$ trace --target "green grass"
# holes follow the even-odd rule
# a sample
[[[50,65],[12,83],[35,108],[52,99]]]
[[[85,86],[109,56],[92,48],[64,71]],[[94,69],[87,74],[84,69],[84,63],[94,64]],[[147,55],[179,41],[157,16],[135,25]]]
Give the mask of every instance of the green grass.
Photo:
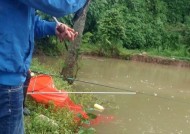
[[[161,56],[167,58],[172,58],[172,59],[174,58],[178,60],[190,61],[190,54],[186,52],[186,49],[182,48],[181,48],[177,50],[172,50],[168,49],[162,50],[160,51],[156,49],[151,49],[147,50],[147,53],[151,56]]]
[[[26,134],[59,134],[63,133],[66,134],[70,134],[75,133],[73,132],[77,130],[77,123],[74,122],[74,115],[67,109],[62,109],[54,110],[56,109],[52,106],[54,105],[49,106],[48,108],[41,104],[39,104],[30,99],[27,101],[28,107],[32,112],[30,116],[25,116],[25,130]],[[42,115],[48,118],[40,118],[41,116]],[[56,123],[55,124],[50,121],[47,120],[51,120]]]
[[[82,127],[80,123],[75,121],[75,119],[77,115],[75,115],[70,111],[66,108],[55,108],[53,104],[51,103],[47,106],[40,104],[36,102],[29,96],[27,96],[27,100],[26,102],[27,108],[29,108],[31,112],[31,116],[25,116],[24,123],[25,121],[25,133],[28,134],[74,134],[78,133],[83,134],[92,134],[96,131],[92,128],[86,128]],[[93,103],[98,98],[96,98],[92,95],[86,95],[81,94],[79,95],[71,94],[70,97],[76,104],[79,104],[83,106],[84,110],[93,107]],[[43,72],[45,72],[51,74],[56,74],[58,75],[54,69],[44,64],[39,63],[37,59],[35,58],[34,58],[32,63],[31,70],[37,70]],[[53,77],[54,83],[57,89],[63,89],[67,91],[75,91],[73,90],[71,85],[68,85],[68,83],[62,79],[58,77]]]
[[[141,52],[138,50],[129,50],[121,47],[117,50],[119,50],[118,56],[114,56],[110,54],[105,52],[105,51],[102,50],[101,45],[96,45],[86,44],[82,44],[80,50],[81,53],[83,54],[92,55],[101,56],[108,57],[112,57],[124,59],[129,59],[131,55],[137,54]]]
[[[130,59],[131,56],[133,55],[145,53],[150,56],[159,56],[167,58],[174,58],[178,60],[190,61],[190,52],[187,51],[190,51],[186,49],[182,47],[176,50],[168,49],[163,50],[159,50],[155,48],[148,49],[144,50],[137,49],[133,50],[125,49],[126,48],[121,48],[117,49],[119,50],[118,56],[116,56],[116,58],[127,59],[125,60]],[[99,45],[82,44],[81,47],[81,53],[85,54],[94,55],[102,56],[107,57],[114,57],[111,55],[109,55],[103,52],[100,47],[97,46]]]

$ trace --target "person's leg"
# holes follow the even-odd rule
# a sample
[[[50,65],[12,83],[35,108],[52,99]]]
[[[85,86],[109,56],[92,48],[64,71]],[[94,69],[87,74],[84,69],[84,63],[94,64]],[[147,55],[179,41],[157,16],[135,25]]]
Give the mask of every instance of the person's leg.
[[[26,106],[25,103],[27,92],[28,87],[30,82],[31,76],[30,71],[28,71],[26,79],[23,86],[23,93],[24,99],[23,104],[24,108]]]
[[[26,101],[27,90],[30,82],[31,76],[30,71],[28,71],[26,79],[24,83],[23,90],[24,101],[23,102],[23,111],[24,115],[30,115],[30,110],[26,108],[25,99]]]
[[[23,86],[12,86],[0,85],[0,134],[24,134],[23,116]]]

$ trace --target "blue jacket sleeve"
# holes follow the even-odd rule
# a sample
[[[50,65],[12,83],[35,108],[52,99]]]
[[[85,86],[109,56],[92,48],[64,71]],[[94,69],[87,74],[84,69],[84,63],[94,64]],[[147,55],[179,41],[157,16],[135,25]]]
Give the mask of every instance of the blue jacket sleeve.
[[[48,14],[58,17],[64,16],[75,12],[84,6],[84,5],[86,1],[87,0],[18,0],[25,4],[29,6],[38,10],[40,10]]]
[[[50,35],[55,35],[56,22],[55,24],[55,22],[51,22],[43,20],[38,16],[36,14],[35,19],[34,34],[34,38],[36,39],[44,37],[49,35],[52,36]]]

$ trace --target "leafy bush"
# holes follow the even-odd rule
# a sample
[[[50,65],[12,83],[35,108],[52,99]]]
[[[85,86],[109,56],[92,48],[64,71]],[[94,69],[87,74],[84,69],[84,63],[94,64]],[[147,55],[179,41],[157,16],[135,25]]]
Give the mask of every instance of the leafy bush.
[[[146,1],[138,0],[96,0],[91,2],[87,16],[87,19],[84,32],[85,37],[83,38],[83,42],[85,45],[90,44],[92,49],[96,49],[94,50],[101,55],[112,56],[119,56],[120,50],[124,48],[129,49],[150,50],[154,49],[158,51],[158,52],[166,50],[177,51],[177,50],[181,51],[185,49],[187,50],[185,56],[189,56],[188,51],[190,47],[189,43],[190,41],[190,1],[188,0],[175,1],[171,0],[144,0]],[[47,38],[38,44],[50,44],[47,48],[46,45],[40,45],[37,50],[43,51],[47,54],[52,55],[58,55],[62,54],[64,47],[58,42],[53,38],[47,39]],[[70,25],[72,24],[70,20],[72,16],[68,16],[60,19],[61,21],[65,22]],[[40,14],[45,18],[51,20],[51,17],[46,16],[48,15]],[[85,50],[90,51],[90,48]],[[58,45],[51,45],[56,44]]]

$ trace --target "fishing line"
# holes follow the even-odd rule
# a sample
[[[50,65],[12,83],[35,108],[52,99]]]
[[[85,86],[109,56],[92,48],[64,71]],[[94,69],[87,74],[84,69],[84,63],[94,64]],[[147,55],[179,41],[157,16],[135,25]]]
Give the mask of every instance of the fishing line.
[[[137,91],[136,90],[136,94],[140,94],[152,97],[154,97],[167,100],[170,101],[174,101],[180,103],[189,104],[190,106],[190,103],[178,100],[174,100],[174,99],[161,96],[159,96],[156,94],[150,94]],[[131,90],[123,89],[121,88],[113,87],[106,85],[95,83],[86,81],[80,80],[75,79],[74,81],[83,82],[84,83],[91,84],[99,86],[103,86],[104,87],[116,89],[124,91],[134,92]],[[71,79],[73,78],[69,78],[67,79]]]
[[[117,89],[122,91],[126,91],[131,93],[140,94],[151,97],[154,97],[170,101],[175,102],[186,104],[190,105],[190,103],[188,102],[181,101],[179,100],[174,99],[176,100],[173,99],[175,98],[169,98],[161,96],[160,96],[157,94],[150,94],[138,91],[135,91],[135,92],[131,90],[121,88],[109,86],[110,85],[105,85],[97,83],[87,81],[75,79],[73,78],[68,78],[66,79],[71,80],[84,83],[89,84],[100,86],[108,88]],[[36,71],[31,71],[38,74],[43,74],[53,76],[60,78],[62,78],[64,77],[59,75],[53,74],[52,74]]]
[[[190,105],[190,103],[178,100],[174,100],[174,99],[161,96],[159,96],[156,94],[150,94],[137,91],[136,90],[136,94],[140,94],[152,97],[154,97],[167,100],[170,101],[174,101],[180,103],[182,103]],[[134,92],[131,90],[123,89],[121,88],[113,87],[101,84],[91,82],[80,80],[75,79],[74,81],[83,82],[84,83],[91,84],[99,86],[103,86],[104,87],[116,89],[124,91]]]
[[[67,92],[65,93],[74,94],[113,94],[117,95],[118,94],[123,95],[121,94],[126,95],[134,95],[137,93],[133,91],[122,90],[125,92],[107,92],[103,91],[99,92]],[[64,92],[36,92],[36,93],[32,91],[31,93],[27,93],[30,94],[64,94]],[[36,71],[31,71],[34,73],[43,74],[57,77],[62,78],[64,77],[61,76],[52,74],[44,73]],[[67,79],[70,80],[74,81],[75,80],[71,78]],[[118,89],[110,86],[109,86],[107,87],[111,88]],[[34,84],[35,86],[36,79],[34,78],[35,79]],[[35,75],[34,77],[36,77]],[[34,89],[34,86],[33,87]]]
[[[114,89],[118,89],[122,91],[134,92],[135,91],[120,88],[116,87],[114,87],[106,85],[95,83],[87,81],[75,79],[73,78],[67,78],[67,80],[77,81],[80,82],[94,85],[105,87]],[[62,78],[64,77],[59,75],[53,74],[45,73],[37,71],[31,71],[38,74],[43,74],[57,77]]]

